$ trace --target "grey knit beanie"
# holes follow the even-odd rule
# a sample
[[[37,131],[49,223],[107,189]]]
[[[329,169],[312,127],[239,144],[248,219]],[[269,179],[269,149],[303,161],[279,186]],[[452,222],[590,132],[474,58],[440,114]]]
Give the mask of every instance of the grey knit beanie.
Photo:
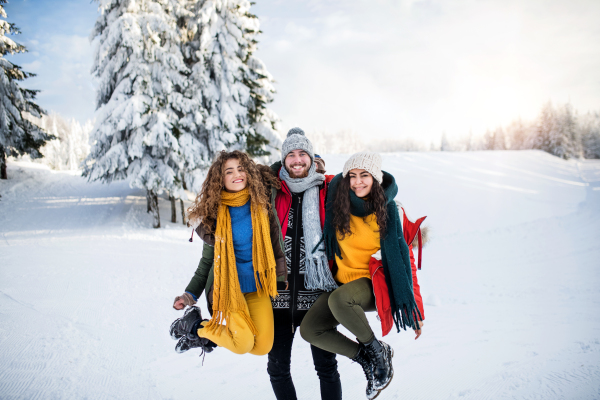
[[[346,177],[349,171],[353,169],[363,169],[367,171],[382,185],[383,174],[382,171],[382,157],[377,153],[365,151],[353,154],[346,162],[343,169],[343,177]]]
[[[304,131],[297,127],[288,130],[287,137],[284,141],[282,146],[281,155],[281,160],[283,165],[285,165],[285,159],[290,152],[300,149],[305,151],[310,156],[311,160],[314,160],[314,155],[312,143],[310,141],[305,135]]]

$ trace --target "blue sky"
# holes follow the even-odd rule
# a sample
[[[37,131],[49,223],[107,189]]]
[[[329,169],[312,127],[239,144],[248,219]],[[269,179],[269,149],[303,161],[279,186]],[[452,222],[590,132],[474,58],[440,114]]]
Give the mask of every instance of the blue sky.
[[[346,128],[364,136],[411,137],[429,141],[438,140],[444,130],[451,136],[466,135],[470,130],[478,134],[519,117],[530,119],[535,117],[544,102],[551,100],[556,103],[571,102],[578,111],[600,110],[600,1],[588,0],[490,0],[485,2],[473,0],[258,0],[251,10],[260,17],[262,33],[258,54],[276,80],[277,95],[272,107],[282,119],[283,129],[298,125],[308,130],[336,131]],[[94,86],[90,75],[92,52],[88,37],[97,16],[96,4],[85,0],[11,0],[5,7],[10,22],[15,22],[24,33],[15,39],[29,47],[29,54],[13,56],[11,60],[39,76],[26,82],[26,87],[40,89],[39,103],[48,110],[83,121],[93,117],[95,106]]]
[[[75,118],[83,122],[93,117],[95,98],[95,94],[90,73],[92,57],[92,51],[88,38],[90,31],[97,17],[96,5],[86,0],[61,0],[57,1],[39,0],[10,0],[5,6],[9,22],[14,22],[23,33],[12,38],[28,48],[28,53],[15,55],[9,58],[27,71],[36,73],[37,77],[26,80],[24,86],[42,91],[38,94],[38,103],[48,111],[55,111],[66,117]]]

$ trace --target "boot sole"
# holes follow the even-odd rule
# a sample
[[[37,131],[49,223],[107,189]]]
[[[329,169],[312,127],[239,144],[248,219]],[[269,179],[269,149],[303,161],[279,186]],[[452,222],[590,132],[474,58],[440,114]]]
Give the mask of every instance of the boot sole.
[[[176,319],[171,325],[169,331],[170,337],[174,340],[178,340],[184,335],[177,334],[175,331],[175,326],[179,321],[181,319]]]
[[[378,391],[376,395],[373,397],[369,399],[372,400],[378,397],[381,392],[388,387],[392,380],[394,375],[393,370],[390,378],[386,385],[382,388],[381,389],[377,389]]]

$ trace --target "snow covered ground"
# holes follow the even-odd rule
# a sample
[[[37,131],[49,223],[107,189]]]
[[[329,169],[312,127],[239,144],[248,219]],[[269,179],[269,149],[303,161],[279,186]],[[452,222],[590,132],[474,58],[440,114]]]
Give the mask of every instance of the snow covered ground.
[[[398,198],[412,217],[427,215],[433,238],[423,253],[423,269],[418,275],[426,304],[424,334],[417,342],[412,332],[392,333],[385,338],[395,349],[395,378],[380,399],[599,399],[600,389],[600,161],[564,161],[538,151],[456,153],[404,153],[384,155],[384,169],[395,175],[400,187]],[[161,199],[162,229],[151,229],[151,216],[145,213],[145,194],[121,181],[110,185],[91,184],[72,173],[50,171],[38,164],[14,162],[8,164],[9,180],[0,183],[0,399],[274,399],[266,371],[266,357],[236,356],[221,348],[206,356],[203,366],[196,350],[177,355],[167,329],[179,313],[170,308],[174,297],[182,292],[195,270],[201,251],[200,241],[188,242],[190,231],[180,223],[171,224],[169,203]],[[292,373],[300,399],[319,399],[318,383],[307,344],[297,335],[293,352]],[[339,361],[345,399],[363,399],[365,382],[359,366],[340,356]],[[325,156],[329,173],[340,172],[346,155]],[[369,317],[379,336],[380,332],[374,314]]]

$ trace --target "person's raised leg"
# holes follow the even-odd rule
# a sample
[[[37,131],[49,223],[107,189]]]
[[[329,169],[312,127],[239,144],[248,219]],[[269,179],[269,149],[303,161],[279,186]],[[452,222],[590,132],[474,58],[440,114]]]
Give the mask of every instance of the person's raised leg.
[[[250,317],[254,323],[257,330],[257,334],[254,338],[254,346],[249,352],[254,355],[264,355],[270,352],[273,345],[274,331],[273,311],[271,301],[269,296],[265,295],[261,297],[257,292],[244,294],[248,308]]]
[[[342,288],[343,286],[331,292],[322,294],[311,307],[305,316],[301,324],[300,331],[302,337],[311,344],[324,350],[351,358],[355,357],[358,352],[358,344],[336,330],[339,323],[333,315],[329,307],[328,300],[331,295]]]
[[[361,278],[345,284],[332,292],[328,300],[328,306],[334,318],[354,335],[362,343],[370,343],[375,337],[374,333],[370,326],[364,311],[376,311],[372,282],[369,278]]]
[[[199,337],[208,339],[220,346],[226,348],[236,354],[245,354],[251,351],[254,346],[254,335],[247,324],[239,313],[231,313],[229,321],[229,326],[225,326],[215,332],[210,332],[203,328],[209,322],[207,321],[202,322],[202,327],[197,332]]]

